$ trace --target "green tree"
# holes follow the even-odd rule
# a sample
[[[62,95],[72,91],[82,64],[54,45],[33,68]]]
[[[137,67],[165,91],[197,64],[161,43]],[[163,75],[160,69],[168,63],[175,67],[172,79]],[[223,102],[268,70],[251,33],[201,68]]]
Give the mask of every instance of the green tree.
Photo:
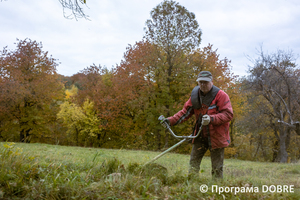
[[[73,138],[73,141],[75,141],[75,145],[78,145],[79,143],[79,135],[83,128],[83,123],[85,116],[83,111],[82,108],[73,103],[67,101],[60,105],[60,110],[58,114],[57,115],[58,119],[61,119],[63,122],[63,124],[66,128],[67,126],[67,132],[68,138]]]
[[[159,104],[165,106],[167,111],[165,114],[169,116],[172,112],[172,106],[174,102],[178,102],[180,97],[184,94],[186,94],[186,90],[191,88],[185,86],[189,85],[189,80],[192,74],[192,67],[188,65],[192,55],[191,52],[200,45],[202,32],[195,17],[194,13],[190,12],[184,7],[180,5],[176,2],[171,0],[164,0],[161,4],[157,5],[151,12],[151,19],[146,21],[145,36],[146,40],[154,45],[156,57],[159,61],[154,69],[155,79],[157,90],[157,94],[161,94],[159,98],[160,100]],[[168,134],[165,137],[165,146],[168,147]]]
[[[177,91],[182,91],[181,88],[178,88],[179,84],[183,87],[187,79],[191,78],[192,70],[188,63],[191,61],[192,51],[200,45],[202,32],[195,17],[194,13],[190,12],[184,7],[180,5],[176,2],[171,0],[164,0],[161,4],[157,5],[151,12],[151,19],[146,21],[145,36],[146,40],[155,46],[155,52],[158,62],[154,73],[157,80],[155,80],[159,87],[163,88],[166,87],[166,92],[168,95],[170,100],[166,105],[168,109],[171,103],[178,99],[172,95]]]
[[[202,33],[200,29],[194,13],[190,12],[184,7],[180,5],[176,2],[172,0],[164,0],[163,2],[154,8],[151,12],[151,19],[146,21],[146,37],[149,41],[158,46],[162,48],[162,50],[168,54],[168,62],[170,68],[176,59],[176,56],[180,56],[184,52],[188,53],[200,45]]]
[[[88,146],[92,146],[92,144],[96,144],[97,146],[101,146],[103,138],[101,134],[102,134],[102,130],[99,126],[100,124],[100,120],[97,116],[97,114],[94,108],[94,103],[87,98],[84,102],[82,107],[68,101],[66,101],[62,104],[61,104],[59,113],[57,115],[58,119],[62,120],[63,125],[67,128],[67,135],[69,139],[69,144],[81,145]]]

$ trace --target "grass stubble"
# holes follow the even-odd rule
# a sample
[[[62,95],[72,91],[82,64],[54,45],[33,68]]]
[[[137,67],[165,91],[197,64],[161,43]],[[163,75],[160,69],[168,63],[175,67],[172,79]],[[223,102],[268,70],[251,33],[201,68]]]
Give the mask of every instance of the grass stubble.
[[[156,156],[158,152],[128,150],[120,150],[72,147],[34,143],[35,144],[11,143],[0,143],[0,199],[165,199],[268,199],[300,199],[300,163],[291,163],[287,164],[260,162],[243,161],[235,159],[226,159],[224,165],[224,180],[216,180],[211,178],[211,165],[209,157],[205,157],[201,164],[201,172],[193,176],[188,176],[189,155],[168,153],[154,163],[144,166],[143,164]],[[292,192],[281,192],[277,190],[273,192],[264,192],[262,189],[273,185],[276,187],[286,185],[293,188]],[[207,192],[201,192],[199,187],[205,184],[208,188]]]

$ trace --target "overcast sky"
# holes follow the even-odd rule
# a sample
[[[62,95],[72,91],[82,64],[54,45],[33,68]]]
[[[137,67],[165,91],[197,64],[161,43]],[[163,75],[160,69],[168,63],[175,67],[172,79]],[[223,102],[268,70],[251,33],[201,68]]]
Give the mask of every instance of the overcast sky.
[[[142,40],[146,20],[150,18],[150,11],[157,5],[163,1],[161,0],[87,0],[88,7],[84,6],[84,12],[89,15],[90,21],[84,19],[72,20],[64,18],[63,9],[58,0],[4,0],[0,1],[0,45],[1,51],[6,45],[10,49],[15,49],[16,38],[23,40],[29,38],[43,43],[43,49],[60,62],[56,72],[63,75],[70,76],[93,64],[104,66],[110,68],[119,64],[128,45]],[[220,55],[220,59],[227,57],[231,62],[232,70],[235,75],[245,76],[248,68],[252,63],[248,60],[247,55],[253,58],[258,58],[257,51],[262,46],[265,53],[271,53],[279,50],[292,50],[297,57],[300,53],[300,0],[294,0],[176,0],[182,5],[195,14],[203,33],[200,47],[206,47],[210,42]]]

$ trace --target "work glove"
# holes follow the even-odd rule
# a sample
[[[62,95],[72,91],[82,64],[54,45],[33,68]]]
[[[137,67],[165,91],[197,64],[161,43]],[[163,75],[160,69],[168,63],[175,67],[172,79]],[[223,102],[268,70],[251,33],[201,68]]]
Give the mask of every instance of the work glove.
[[[207,115],[203,115],[202,120],[202,125],[206,126],[207,125],[210,123],[210,116],[206,114]]]
[[[169,125],[170,127],[170,122],[166,117],[166,119],[161,122],[161,123],[164,128],[168,128],[168,127]],[[168,126],[167,125],[165,124],[168,124]]]

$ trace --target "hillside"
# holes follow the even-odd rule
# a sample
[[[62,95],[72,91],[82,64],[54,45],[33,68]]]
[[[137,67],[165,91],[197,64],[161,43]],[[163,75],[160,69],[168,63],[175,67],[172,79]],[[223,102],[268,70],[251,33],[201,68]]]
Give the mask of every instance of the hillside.
[[[189,155],[169,153],[159,159],[150,168],[142,167],[144,163],[155,157],[159,152],[102,149],[59,146],[59,145],[11,143],[0,143],[0,159],[1,163],[0,182],[0,198],[8,199],[12,198],[49,199],[82,199],[86,197],[86,199],[172,199],[251,199],[300,199],[300,163],[285,164],[243,161],[235,159],[226,159],[224,169],[224,180],[220,181],[211,180],[210,172],[210,157],[204,159],[201,166],[202,170],[200,176],[187,178]],[[208,187],[207,192],[203,192],[204,183]]]

